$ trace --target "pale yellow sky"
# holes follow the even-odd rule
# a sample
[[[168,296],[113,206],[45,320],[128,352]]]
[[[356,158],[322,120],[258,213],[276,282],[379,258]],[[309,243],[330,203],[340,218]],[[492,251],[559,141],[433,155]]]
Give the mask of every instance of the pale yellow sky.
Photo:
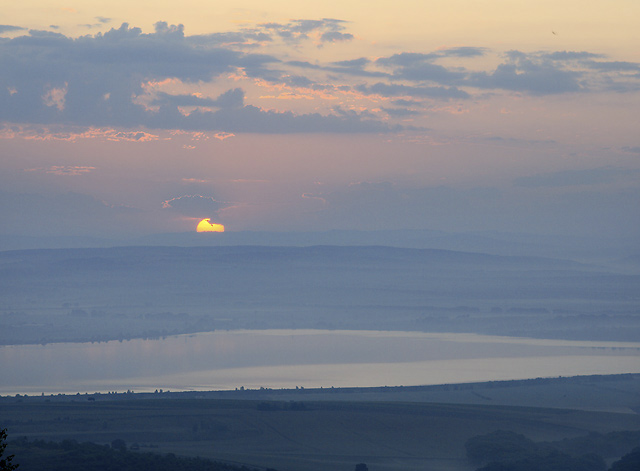
[[[534,2],[522,0],[431,0],[364,1],[327,0],[320,2],[302,2],[287,0],[276,0],[266,3],[260,0],[243,0],[234,2],[232,6],[206,0],[163,1],[95,0],[25,0],[18,2],[1,2],[0,13],[1,23],[37,29],[48,29],[50,24],[59,26],[59,31],[72,36],[91,33],[127,22],[151,32],[153,23],[160,20],[173,24],[184,24],[188,35],[233,30],[242,25],[271,21],[282,22],[292,19],[336,18],[353,22],[347,27],[359,38],[361,47],[374,41],[382,54],[385,46],[396,49],[407,48],[417,51],[431,50],[435,47],[469,45],[506,49],[515,48],[527,50],[590,50],[615,56],[624,55],[627,60],[636,60],[640,54],[640,29],[636,26],[640,15],[640,3],[636,0],[614,0],[606,2],[599,0],[538,0]],[[97,17],[110,18],[109,23],[91,28],[81,25],[98,24]]]

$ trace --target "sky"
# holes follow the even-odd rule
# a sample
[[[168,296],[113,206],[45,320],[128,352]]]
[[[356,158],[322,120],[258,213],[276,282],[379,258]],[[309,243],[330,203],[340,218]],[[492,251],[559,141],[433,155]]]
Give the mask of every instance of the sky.
[[[28,0],[0,4],[0,235],[127,237],[169,232],[194,232],[202,218],[224,226],[226,231],[300,231],[419,229],[455,232],[496,231],[555,235],[640,236],[640,13],[638,0],[586,1],[561,0],[337,1],[310,2],[239,0],[228,6],[204,0],[164,1]]]

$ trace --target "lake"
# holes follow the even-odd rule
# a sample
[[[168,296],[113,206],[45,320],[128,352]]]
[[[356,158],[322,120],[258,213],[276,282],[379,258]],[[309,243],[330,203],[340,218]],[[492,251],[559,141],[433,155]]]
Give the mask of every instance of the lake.
[[[552,340],[460,334],[383,331],[285,330],[237,330],[181,335],[149,340],[140,339],[94,343],[71,343],[7,346],[0,346],[0,395],[124,391],[147,392],[157,390],[223,390],[239,388],[350,387],[421,385],[598,374],[640,373],[640,342],[605,342]]]

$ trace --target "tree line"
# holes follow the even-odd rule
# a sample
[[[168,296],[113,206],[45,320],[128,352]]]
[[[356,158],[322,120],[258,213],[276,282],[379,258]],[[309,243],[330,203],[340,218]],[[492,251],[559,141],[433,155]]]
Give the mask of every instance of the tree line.
[[[480,466],[476,471],[607,471],[607,466],[603,457],[609,458],[624,455],[610,467],[609,471],[640,471],[640,431],[611,432],[606,434],[592,433],[585,436],[553,442],[535,442],[521,434],[500,430],[491,433],[474,437],[468,440],[465,445],[468,459],[473,463]]]
[[[165,454],[133,451],[127,447],[125,442],[120,439],[114,440],[111,445],[101,445],[88,442],[80,443],[74,440],[66,440],[59,442],[36,440],[31,441],[25,437],[9,442],[15,463],[13,468],[0,467],[0,471],[13,471],[18,465],[25,470],[54,471],[257,471],[245,466],[237,466],[197,457],[181,457],[171,453]],[[0,450],[4,452],[5,442]],[[7,437],[5,432],[3,439]]]

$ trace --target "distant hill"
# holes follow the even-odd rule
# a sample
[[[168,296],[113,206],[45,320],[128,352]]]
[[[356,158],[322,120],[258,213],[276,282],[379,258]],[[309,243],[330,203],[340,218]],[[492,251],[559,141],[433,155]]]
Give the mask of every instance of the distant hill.
[[[0,344],[117,339],[238,328],[315,328],[468,332],[553,338],[627,340],[640,339],[640,303],[636,297],[640,276],[594,265],[543,257],[507,256],[437,249],[418,249],[378,246],[320,246],[300,247],[266,246],[169,247],[155,246],[70,249],[43,249],[0,252]]]
[[[192,232],[155,234],[132,238],[58,237],[33,237],[0,235],[0,250],[17,250],[47,248],[103,248],[117,246],[237,246],[241,245],[262,246],[308,246],[327,245],[350,246],[384,246],[404,248],[425,248],[519,256],[541,256],[555,258],[581,260],[611,260],[636,254],[640,247],[636,237],[620,237],[608,239],[589,236],[562,236],[492,232],[451,233],[440,231],[416,230],[352,231],[332,230],[313,232],[282,232],[248,231],[217,233],[198,233]]]

